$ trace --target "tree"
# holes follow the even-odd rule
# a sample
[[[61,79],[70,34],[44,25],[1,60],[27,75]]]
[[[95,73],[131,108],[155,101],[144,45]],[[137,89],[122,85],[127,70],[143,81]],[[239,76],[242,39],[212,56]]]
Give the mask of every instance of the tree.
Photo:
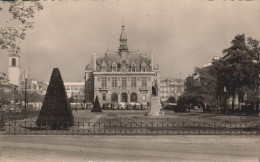
[[[239,98],[239,102],[244,102],[244,96],[247,95],[247,102],[252,104],[256,107],[256,101],[260,102],[259,101],[258,96],[259,91],[257,86],[258,80],[258,76],[260,72],[259,64],[257,64],[258,55],[260,51],[259,45],[259,41],[256,40],[250,37],[246,39],[244,34],[235,36],[235,37],[231,42],[231,47],[224,49],[223,52],[224,56],[218,59],[212,60],[212,64],[208,66],[201,68],[195,68],[194,74],[186,78],[185,88],[185,95],[191,95],[195,97],[199,97],[204,103],[208,103],[211,105],[216,105],[216,101],[220,100],[222,102],[218,102],[218,105],[225,108],[227,107],[226,100],[230,97],[232,97],[232,109],[234,109],[234,102],[236,94]],[[227,89],[224,92],[224,86]]]
[[[257,58],[259,51],[259,41],[257,41],[249,37],[247,42],[244,34],[240,34],[242,35],[237,35],[231,42],[231,47],[228,48],[223,50],[224,55],[225,54],[224,58],[223,58],[226,63],[225,72],[225,78],[227,86],[228,94],[228,95],[232,97],[232,109],[234,109],[234,101],[235,97],[238,93],[238,91],[241,87],[246,86],[252,86],[252,84],[255,89],[256,88],[258,75],[260,71],[259,68],[259,64],[252,62]]]
[[[172,96],[170,96],[167,100],[167,102],[172,103],[176,103],[176,99]]]
[[[72,95],[69,99],[69,102],[72,103],[74,102],[74,99]]]
[[[36,123],[38,127],[45,126],[50,127],[53,129],[67,128],[73,125],[74,123],[74,118],[72,112],[71,106],[70,105],[62,78],[60,72],[58,68],[54,68],[51,77],[45,98],[39,115]]]
[[[19,42],[17,42],[25,39],[25,33],[27,29],[29,29],[33,28],[33,22],[34,14],[38,11],[42,10],[44,8],[43,7],[40,2],[39,2],[32,0],[25,1],[19,0],[15,0],[13,1],[4,1],[3,4],[8,4],[9,7],[5,8],[0,8],[0,12],[4,12],[7,11],[12,15],[12,19],[6,21],[7,24],[9,24],[5,27],[0,27],[0,48],[3,49],[8,49],[14,51],[15,53],[19,53],[20,51]],[[16,19],[19,23],[18,27],[11,27],[10,22],[14,21],[14,23]]]
[[[43,95],[40,94],[36,92],[30,92],[26,95],[28,95],[28,102],[42,102],[44,98]]]
[[[92,109],[91,112],[102,112],[99,101],[98,96],[96,96],[94,104]]]
[[[2,88],[1,83],[0,86],[0,105],[10,104],[12,99],[14,98],[14,91],[5,92]]]

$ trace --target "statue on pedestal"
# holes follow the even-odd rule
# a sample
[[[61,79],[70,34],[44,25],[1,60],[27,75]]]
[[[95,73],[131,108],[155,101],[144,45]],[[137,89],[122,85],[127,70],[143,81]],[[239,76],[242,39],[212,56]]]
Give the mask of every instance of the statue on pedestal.
[[[156,79],[153,83],[152,81],[152,96],[158,96],[158,89],[157,82]]]

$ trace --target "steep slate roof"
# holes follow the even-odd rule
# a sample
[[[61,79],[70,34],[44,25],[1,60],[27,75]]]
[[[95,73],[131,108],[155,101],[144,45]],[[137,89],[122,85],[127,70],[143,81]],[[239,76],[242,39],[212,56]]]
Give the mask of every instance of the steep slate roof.
[[[112,71],[112,67],[113,63],[116,63],[118,69],[125,65],[129,72],[132,65],[135,64],[136,68],[136,71],[141,71],[141,66],[145,64],[146,66],[146,71],[152,71],[151,64],[151,58],[149,58],[145,55],[139,52],[140,51],[134,52],[128,51],[124,53],[115,52],[113,53],[106,53],[104,57],[101,57],[96,60],[97,67],[97,71],[101,71],[101,66],[105,64],[107,68],[107,71]]]
[[[85,68],[85,70],[94,70],[94,64],[93,57],[90,62]]]
[[[92,59],[85,69],[88,70],[101,71],[103,66],[105,68],[107,72],[112,71],[112,64],[116,65],[117,69],[117,71],[122,71],[122,67],[126,67],[126,70],[123,71],[131,71],[132,66],[135,66],[136,72],[141,71],[144,67],[146,72],[152,71],[152,59],[151,57],[147,57],[146,54],[142,53],[138,50],[139,51],[129,51],[127,45],[127,38],[124,25],[122,25],[122,30],[119,41],[120,41],[120,46],[117,51],[107,51],[103,57],[96,57],[96,60]],[[96,61],[96,69],[94,69],[94,61]]]

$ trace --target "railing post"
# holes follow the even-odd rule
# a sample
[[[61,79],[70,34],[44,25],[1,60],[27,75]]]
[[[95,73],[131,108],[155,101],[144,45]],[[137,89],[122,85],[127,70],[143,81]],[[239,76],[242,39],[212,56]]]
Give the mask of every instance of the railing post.
[[[166,134],[168,135],[169,134],[169,130],[167,129],[169,129],[169,125],[168,118],[166,118],[166,125],[167,123],[166,128],[167,126],[166,130],[167,128]]]
[[[14,134],[16,134],[16,117],[14,120]]]
[[[98,134],[101,134],[100,128],[101,124],[100,122],[100,118],[98,118],[99,127],[98,130]]]
[[[209,117],[208,119],[208,121],[209,125],[208,123],[209,131],[209,136],[211,133],[211,125],[212,121]]]
[[[66,125],[67,132],[67,136],[69,132],[69,123],[68,118],[66,118],[67,126]],[[74,122],[74,121],[73,120],[73,122]]]
[[[84,127],[84,116],[83,119],[83,136],[85,134]]]
[[[232,133],[232,125],[231,121],[232,123],[232,118],[230,116],[230,122],[229,120],[230,126],[230,136]]]
[[[63,136],[63,131],[65,128],[64,122],[65,122],[64,118],[63,117],[61,118],[62,124],[62,128],[61,133]]]
[[[242,135],[242,121],[240,116],[240,135]]]
[[[136,134],[138,134],[138,131],[139,129],[137,124],[138,122],[137,123],[138,119],[136,117],[136,123],[134,124],[136,124],[135,128],[136,130]]]
[[[183,126],[183,132],[182,130],[184,136],[184,129],[185,131],[184,123],[184,117],[181,119],[183,119],[182,122],[183,120],[182,128]]]
[[[31,116],[30,128],[30,136],[32,133],[31,132],[33,131],[31,131],[33,126],[32,125],[32,120],[33,120]],[[35,120],[35,122],[36,122],[36,121]]]
[[[216,127],[216,123],[215,119],[216,121],[215,117],[213,120],[214,124],[214,134],[216,135],[217,134]]]
[[[103,120],[104,124],[103,123],[104,126],[104,134],[106,134],[106,120],[105,116]]]
[[[114,135],[116,135],[117,129],[117,120],[118,122],[117,117],[113,118],[115,119],[114,122],[115,120],[114,124],[113,128],[114,126]]]
[[[128,122],[127,118],[124,118],[125,123],[124,121],[125,124],[124,129],[126,130],[124,131],[126,136],[127,133],[127,129],[128,127],[127,126]]]
[[[94,132],[93,132],[95,135],[95,127],[96,123],[95,125],[96,121],[95,123],[95,117],[94,120],[93,124]]]
[[[20,118],[19,122],[20,120],[19,125],[20,130],[19,133],[22,134],[22,132],[21,128],[22,124],[21,123],[22,119]]]
[[[189,121],[189,117],[187,117],[186,120],[187,120],[187,124],[188,134],[189,136],[190,130],[189,132],[190,127],[188,126],[190,126]]]
[[[8,123],[9,126],[9,135],[10,133],[10,116],[8,114],[8,118],[9,124]]]
[[[27,118],[25,118],[25,134],[27,134]],[[23,120],[20,120],[20,124],[21,122]],[[21,132],[20,131],[20,133],[21,133]]]
[[[201,118],[198,118],[198,122],[199,120],[198,125],[198,133],[200,136],[200,131],[201,129],[200,124],[201,126],[200,122],[201,124],[200,120],[201,122]]]
[[[119,132],[121,136],[121,128],[122,130],[121,123],[121,116],[120,119],[120,130],[119,128],[120,131]]]
[[[80,127],[79,118],[78,119],[78,134],[79,136],[79,131]]]
[[[177,118],[178,122],[177,120],[178,126],[178,132],[177,132],[179,136],[180,132],[180,118],[179,117]]]
[[[58,119],[60,118],[56,118],[56,135],[58,135],[60,125],[59,124],[59,120]]]
[[[147,136],[148,132],[148,118],[145,118],[145,124],[146,122],[145,126],[146,124],[145,128],[146,132],[145,133]]]
[[[253,134],[252,121],[251,123],[250,121],[250,125],[251,135],[253,135]]]

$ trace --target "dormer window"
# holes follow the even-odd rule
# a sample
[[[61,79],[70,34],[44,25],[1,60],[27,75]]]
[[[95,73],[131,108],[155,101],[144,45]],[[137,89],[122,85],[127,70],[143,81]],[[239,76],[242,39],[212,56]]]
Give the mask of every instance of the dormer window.
[[[131,69],[132,72],[136,72],[136,65],[134,64],[132,64]]]
[[[104,72],[106,71],[106,65],[103,61],[103,63],[101,67],[101,71]]]
[[[115,72],[117,71],[117,67],[115,61],[112,66],[112,71]]]
[[[141,71],[144,72],[146,72],[146,65],[143,61],[141,68]]]

